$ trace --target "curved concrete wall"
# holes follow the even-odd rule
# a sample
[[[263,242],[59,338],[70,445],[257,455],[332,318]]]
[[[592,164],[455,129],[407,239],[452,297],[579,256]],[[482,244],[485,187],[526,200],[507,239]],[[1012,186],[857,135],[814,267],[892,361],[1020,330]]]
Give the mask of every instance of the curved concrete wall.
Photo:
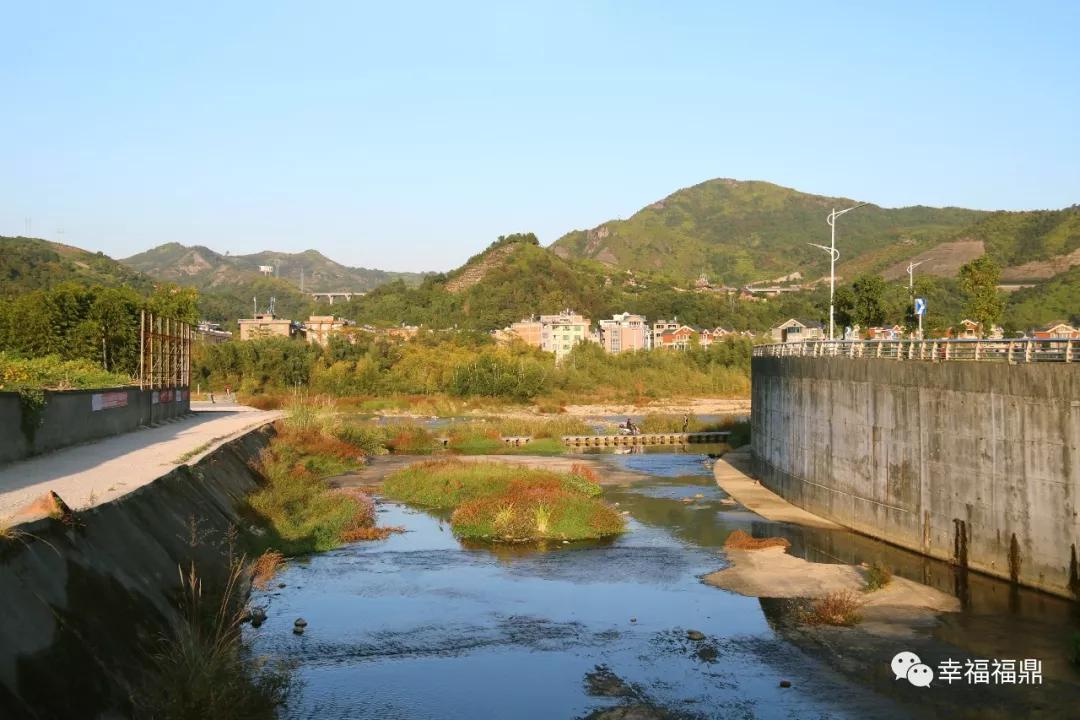
[[[755,473],[767,487],[799,506],[875,538],[1063,596],[1080,597],[1077,559],[1080,531],[1080,366],[1060,364],[1026,365],[908,362],[871,359],[754,357],[752,363],[752,445]]]

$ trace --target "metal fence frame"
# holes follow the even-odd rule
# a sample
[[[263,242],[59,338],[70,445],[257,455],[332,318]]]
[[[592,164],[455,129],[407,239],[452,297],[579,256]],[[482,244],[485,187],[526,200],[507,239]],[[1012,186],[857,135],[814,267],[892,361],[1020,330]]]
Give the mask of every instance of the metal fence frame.
[[[1047,339],[1018,338],[994,340],[984,339],[890,340],[838,340],[802,341],[754,346],[753,353],[754,357],[824,357],[877,358],[904,361],[914,360],[936,362],[957,361],[1000,362],[1011,364],[1042,362],[1058,362],[1069,363],[1080,362],[1080,339],[1059,338]]]
[[[186,387],[190,385],[191,347],[195,329],[189,324],[174,319],[161,317],[147,311],[142,311],[140,323],[140,344],[139,385],[141,389]]]

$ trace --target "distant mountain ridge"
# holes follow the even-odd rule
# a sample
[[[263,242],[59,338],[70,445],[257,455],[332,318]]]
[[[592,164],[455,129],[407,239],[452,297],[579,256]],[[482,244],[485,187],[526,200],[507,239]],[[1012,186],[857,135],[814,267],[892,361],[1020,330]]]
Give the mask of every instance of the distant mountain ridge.
[[[742,181],[724,178],[707,181],[678,191],[637,211],[629,219],[608,221],[588,230],[573,230],[552,243],[551,249],[564,258],[590,258],[616,268],[662,272],[683,282],[703,272],[718,281],[735,285],[800,271],[804,277],[819,277],[828,271],[828,256],[809,243],[829,244],[829,230],[825,220],[831,208],[843,209],[859,203],[853,199],[814,195],[762,181]],[[1000,212],[920,206],[885,208],[869,204],[843,216],[837,223],[840,275],[850,277],[862,272],[881,272],[896,277],[896,267],[914,258],[927,260],[920,272],[952,277],[960,265],[987,252],[1005,268],[1004,276],[1009,280],[1045,279],[1080,262],[1080,207],[1022,212]]]
[[[273,267],[272,275],[309,292],[366,292],[386,283],[400,280],[409,285],[419,284],[425,274],[406,272],[395,272],[342,265],[313,250],[296,253],[265,251],[243,255],[222,254],[202,245],[188,246],[178,243],[167,243],[119,261],[126,265],[152,277],[206,290],[232,287],[247,284],[263,275],[259,266]]]

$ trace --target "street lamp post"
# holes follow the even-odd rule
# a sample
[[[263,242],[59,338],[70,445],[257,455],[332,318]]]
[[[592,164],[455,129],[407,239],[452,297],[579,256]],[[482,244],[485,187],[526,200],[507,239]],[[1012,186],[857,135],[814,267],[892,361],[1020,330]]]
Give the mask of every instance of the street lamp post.
[[[831,229],[831,242],[829,247],[813,243],[808,243],[830,254],[830,298],[829,321],[829,341],[834,340],[834,320],[835,310],[834,306],[835,284],[835,265],[840,255],[835,245],[836,234],[835,225],[836,218],[848,212],[868,204],[862,203],[837,212],[834,208],[827,217],[827,223]]]
[[[926,261],[920,261],[918,262],[909,262],[907,269],[909,276],[909,297],[911,304],[913,314],[916,315],[918,322],[918,338],[922,340],[922,315],[917,312],[915,306],[915,299],[913,285],[913,275],[914,269]]]

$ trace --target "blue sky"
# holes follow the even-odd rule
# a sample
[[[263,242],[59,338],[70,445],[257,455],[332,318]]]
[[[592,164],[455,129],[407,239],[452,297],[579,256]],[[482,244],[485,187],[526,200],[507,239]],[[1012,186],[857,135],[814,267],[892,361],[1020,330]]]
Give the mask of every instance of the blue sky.
[[[809,192],[847,196],[888,206],[922,204],[997,209],[1055,208],[1080,202],[1080,3],[913,2],[835,3],[624,2],[451,3],[266,2],[253,3],[4,2],[0,8],[5,45],[0,64],[4,108],[0,113],[0,234],[33,234],[122,257],[170,240],[237,253],[315,248],[347,264],[402,270],[450,269],[503,233],[534,230],[546,244],[567,231],[626,216],[675,190],[714,177],[767,180]]]

